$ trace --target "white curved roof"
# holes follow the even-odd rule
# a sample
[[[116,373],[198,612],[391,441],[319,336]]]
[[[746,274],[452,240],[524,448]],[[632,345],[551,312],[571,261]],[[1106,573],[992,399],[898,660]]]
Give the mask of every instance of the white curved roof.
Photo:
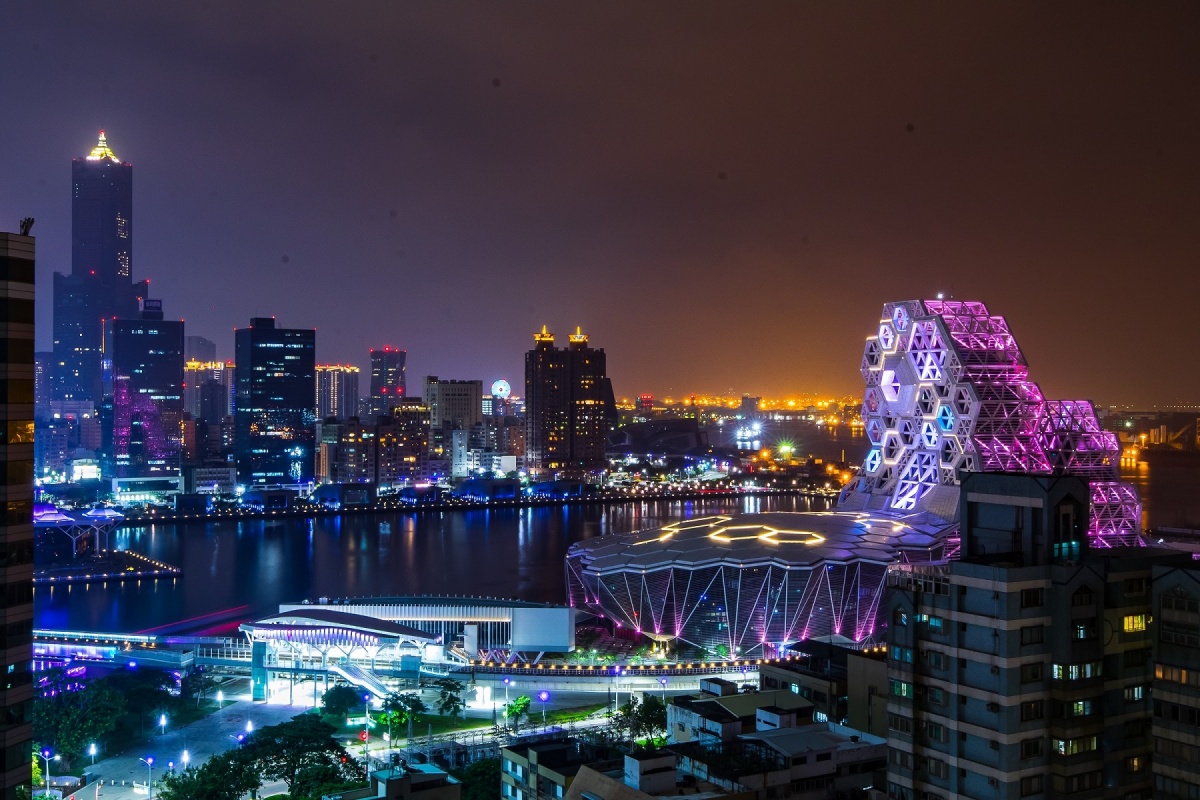
[[[815,564],[860,561],[888,564],[898,562],[902,551],[927,553],[941,544],[944,533],[954,525],[928,513],[899,515],[880,512],[827,512],[784,512],[696,518],[669,523],[661,528],[588,540],[572,545],[569,559],[578,560],[585,571],[597,573],[632,571],[642,572],[671,567],[694,569],[720,565],[743,567],[772,565],[786,568],[811,566]]]

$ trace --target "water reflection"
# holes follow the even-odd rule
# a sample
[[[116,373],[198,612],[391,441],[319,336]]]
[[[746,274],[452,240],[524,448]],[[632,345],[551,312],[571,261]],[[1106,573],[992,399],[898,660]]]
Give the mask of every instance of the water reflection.
[[[762,510],[808,510],[812,504],[801,498],[752,498],[703,501],[647,502],[626,504],[352,516],[336,518],[198,523],[121,528],[114,539],[120,545],[184,568],[179,579],[92,587],[78,590],[39,588],[35,596],[35,615],[39,627],[132,632],[151,629],[232,632],[240,620],[275,612],[280,602],[327,596],[451,593],[517,597],[542,602],[563,602],[565,592],[563,558],[572,542],[606,534],[645,528],[682,517]],[[390,533],[381,533],[381,522],[390,526]]]

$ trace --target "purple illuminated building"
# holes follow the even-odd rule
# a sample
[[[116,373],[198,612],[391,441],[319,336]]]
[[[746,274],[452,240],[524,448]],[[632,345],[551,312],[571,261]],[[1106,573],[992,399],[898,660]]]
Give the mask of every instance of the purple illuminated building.
[[[178,490],[181,458],[184,367],[184,322],[163,320],[161,301],[145,299],[140,319],[117,319],[112,324],[113,390],[111,472],[116,490],[137,495]]]
[[[1074,475],[1089,481],[1091,498],[1089,535],[1093,546],[1139,543],[1140,506],[1135,488],[1118,480],[1119,445],[1114,435],[1101,431],[1091,404],[1083,400],[1047,401],[1030,377],[1026,360],[1003,317],[990,314],[982,303],[935,300],[887,303],[876,334],[868,339],[861,369],[867,383],[862,414],[871,447],[856,478],[844,491],[834,512],[756,514],[679,521],[648,531],[595,538],[571,545],[565,562],[569,603],[670,647],[677,639],[724,658],[775,653],[784,645],[814,637],[859,647],[877,641],[886,622],[879,608],[890,565],[954,559],[958,548],[959,479],[963,471]]]
[[[1092,502],[1089,532],[1096,547],[1139,543],[1140,503],[1135,488],[1118,480],[1120,444],[1114,435],[1101,430],[1091,403],[1081,400],[1046,400],[1037,383],[1030,379],[1027,361],[1003,316],[991,314],[982,302],[928,300],[885,303],[876,335],[868,337],[861,368],[866,385],[862,415],[871,448],[863,462],[860,475],[843,493],[839,507],[850,510],[929,511],[950,519],[958,505],[958,471],[1010,472],[1077,475],[1090,481]]]

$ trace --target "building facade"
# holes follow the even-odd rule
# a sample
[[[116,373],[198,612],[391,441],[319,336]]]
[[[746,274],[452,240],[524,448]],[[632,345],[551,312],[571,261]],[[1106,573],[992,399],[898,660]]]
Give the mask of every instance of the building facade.
[[[1156,564],[1191,563],[1188,555],[1148,548],[1092,548],[1088,533],[1090,492],[1083,478],[976,473],[963,477],[960,528],[963,539],[962,559],[941,564],[895,567],[889,577],[889,796],[898,800],[942,797],[1015,798],[1077,796],[1123,798],[1151,798],[1151,685],[1153,677],[1151,576]]]
[[[1153,743],[1152,769],[1154,797],[1200,799],[1200,680],[1200,569],[1189,565],[1156,567],[1153,576],[1153,604],[1155,668],[1151,694],[1153,698],[1153,718],[1151,732]]]
[[[407,395],[406,384],[406,351],[395,347],[385,346],[381,348],[371,348],[370,353],[371,364],[370,389],[368,413],[375,416],[389,413],[391,406]]]
[[[316,365],[316,409],[317,418],[322,420],[330,418],[345,419],[357,415],[359,400],[359,367],[337,364],[337,365]]]
[[[88,156],[72,160],[72,268],[70,274],[54,273],[54,382],[56,399],[99,402],[103,392],[103,322],[118,317],[137,318],[140,300],[146,298],[149,283],[132,281],[133,239],[132,166],[119,160],[108,145],[102,130],[97,144]]]
[[[5,680],[0,686],[0,705],[5,713],[0,728],[0,745],[4,750],[4,762],[0,769],[0,798],[15,800],[20,789],[29,787],[31,771],[33,690],[31,669],[33,616],[33,561],[34,321],[35,240],[27,235],[0,233],[0,291],[6,315],[0,326],[3,343],[6,394],[0,398],[4,433],[0,443],[5,468],[2,488],[7,511],[0,523],[0,545],[6,555],[0,573],[5,600],[0,615],[5,634],[2,646]]]
[[[246,486],[300,485],[312,482],[314,466],[315,408],[315,329],[278,329],[273,318],[253,318],[249,327],[235,331],[235,362],[238,366],[236,380],[235,445],[239,481]]]
[[[184,379],[184,322],[164,320],[161,301],[145,299],[140,319],[119,319],[112,322],[112,373],[113,377],[111,474],[117,491],[133,486],[141,493],[160,487],[164,491],[181,491],[181,465]]]
[[[536,474],[562,472],[585,473],[601,470],[605,467],[606,437],[615,419],[615,404],[606,370],[605,350],[589,347],[588,337],[579,330],[570,335],[567,348],[555,348],[555,336],[544,328],[534,336],[535,347],[526,354],[525,372],[526,434],[526,468]]]

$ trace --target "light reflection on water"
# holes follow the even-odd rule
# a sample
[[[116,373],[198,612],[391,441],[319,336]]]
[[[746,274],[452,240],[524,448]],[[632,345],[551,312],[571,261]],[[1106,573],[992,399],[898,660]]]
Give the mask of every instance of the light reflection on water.
[[[121,528],[113,543],[181,567],[184,574],[176,579],[122,584],[39,587],[35,595],[35,624],[41,628],[129,632],[160,628],[232,632],[234,622],[276,612],[279,603],[326,596],[429,594],[459,594],[514,597],[543,602],[565,601],[564,558],[570,543],[604,534],[646,528],[671,519],[720,513],[823,508],[828,504],[796,497],[745,497],[707,501],[643,502],[622,504],[367,515],[305,519],[199,523]],[[390,533],[381,533],[381,522],[390,526]]]

